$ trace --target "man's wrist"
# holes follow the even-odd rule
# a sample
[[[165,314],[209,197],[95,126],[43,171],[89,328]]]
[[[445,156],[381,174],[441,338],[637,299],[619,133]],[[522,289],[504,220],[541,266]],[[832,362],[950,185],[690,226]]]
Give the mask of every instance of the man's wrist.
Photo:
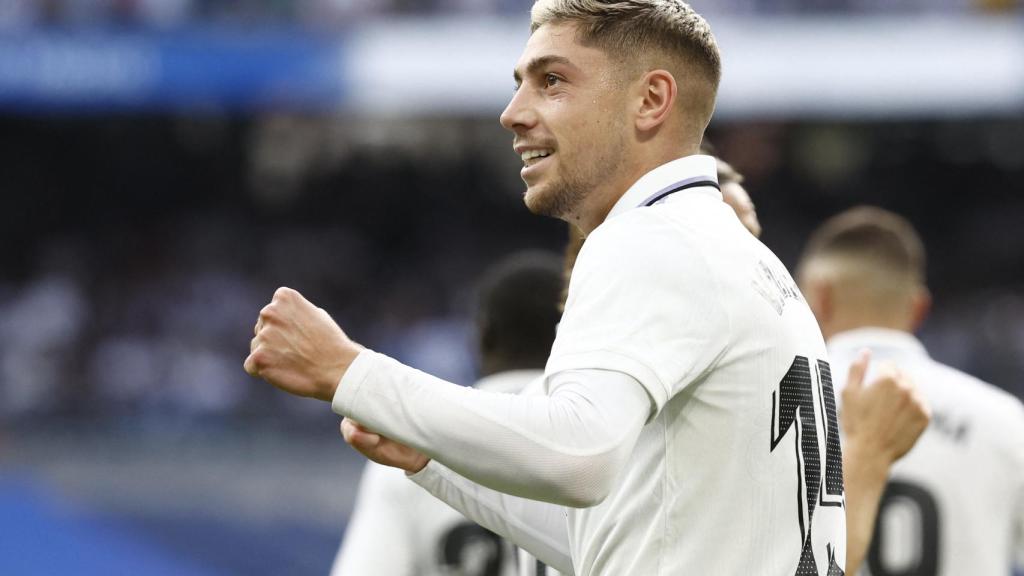
[[[332,402],[337,393],[337,390],[349,368],[365,347],[354,343],[351,349],[345,351],[337,364],[328,369],[327,373],[319,387],[320,391],[317,395],[318,399],[328,402]]]
[[[885,484],[893,461],[886,453],[882,451],[849,438],[844,447],[844,464],[849,472],[856,474],[859,479],[879,484]]]
[[[420,473],[431,461],[431,459],[425,456],[422,456],[422,459],[411,466],[405,469],[406,475],[411,477],[416,475]]]

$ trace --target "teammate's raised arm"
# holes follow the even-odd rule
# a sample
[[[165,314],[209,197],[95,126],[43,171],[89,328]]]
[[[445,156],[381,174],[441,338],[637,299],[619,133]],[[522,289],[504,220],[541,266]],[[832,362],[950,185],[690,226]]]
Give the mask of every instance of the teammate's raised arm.
[[[844,451],[844,477],[846,481],[847,523],[847,573],[853,575],[860,569],[872,538],[879,504],[892,465],[910,450],[928,425],[930,412],[918,389],[895,366],[886,366],[879,370],[872,382],[865,384],[870,352],[865,349],[851,366],[842,395],[841,424],[845,434]]]

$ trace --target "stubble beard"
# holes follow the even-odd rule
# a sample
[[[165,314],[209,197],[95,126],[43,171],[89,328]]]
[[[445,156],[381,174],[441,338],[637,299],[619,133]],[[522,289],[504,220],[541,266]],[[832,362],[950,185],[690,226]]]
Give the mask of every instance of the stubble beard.
[[[621,138],[611,141],[604,151],[592,153],[586,167],[576,163],[575,167],[560,165],[563,170],[553,181],[532,192],[528,192],[523,199],[527,207],[534,214],[553,217],[568,221],[579,219],[584,201],[594,189],[610,180],[611,175],[618,171],[623,161],[624,143]]]
[[[527,207],[533,214],[563,219],[567,219],[576,212],[586,196],[590,187],[587,182],[580,178],[578,174],[567,174],[533,192],[528,191],[524,199]]]

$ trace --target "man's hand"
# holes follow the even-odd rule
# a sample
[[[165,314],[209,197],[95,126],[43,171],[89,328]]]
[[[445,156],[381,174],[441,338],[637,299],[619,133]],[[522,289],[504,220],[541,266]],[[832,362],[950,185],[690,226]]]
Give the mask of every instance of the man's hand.
[[[874,380],[865,387],[864,382],[869,356],[867,352],[862,352],[860,358],[851,366],[847,383],[842,394],[843,403],[841,417],[848,447],[871,455],[887,466],[900,458],[911,449],[930,421],[930,409],[914,383],[893,365],[882,366]]]
[[[373,461],[383,465],[400,468],[411,474],[418,472],[429,463],[430,459],[414,449],[398,443],[364,428],[360,424],[346,417],[341,423],[341,433],[347,443],[368,458]]]
[[[884,366],[874,380],[865,387],[864,380],[870,358],[869,351],[862,351],[858,360],[851,365],[846,387],[842,393],[843,402],[841,424],[845,431],[844,462],[844,474],[847,510],[847,549],[846,574],[853,575],[859,571],[871,541],[879,504],[892,464],[910,450],[928,425],[930,418],[930,410],[917,388],[906,376],[893,366]]]
[[[296,291],[288,288],[279,288],[268,305],[262,309],[255,327],[255,337],[251,340],[250,353],[244,363],[245,370],[251,375],[260,377],[284,391],[301,396],[311,397],[330,402],[341,379],[348,367],[363,348],[349,339],[341,329],[325,311],[312,304]]]

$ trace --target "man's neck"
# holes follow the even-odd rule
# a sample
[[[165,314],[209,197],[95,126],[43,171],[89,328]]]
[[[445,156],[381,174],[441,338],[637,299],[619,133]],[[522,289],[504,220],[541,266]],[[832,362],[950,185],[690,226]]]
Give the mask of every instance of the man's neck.
[[[914,332],[906,323],[895,321],[889,318],[875,318],[871,319],[859,318],[844,318],[822,327],[822,335],[826,341],[830,339],[837,334],[854,330],[866,328],[879,328],[903,332],[910,334]]]
[[[630,165],[620,170],[619,175],[606,185],[596,189],[584,199],[583,204],[576,214],[569,214],[563,219],[579,228],[584,236],[588,236],[592,231],[602,224],[615,205],[630,188],[644,175],[667,163],[682,157],[698,153],[696,150],[673,148],[657,154],[649,154],[630,163]]]

